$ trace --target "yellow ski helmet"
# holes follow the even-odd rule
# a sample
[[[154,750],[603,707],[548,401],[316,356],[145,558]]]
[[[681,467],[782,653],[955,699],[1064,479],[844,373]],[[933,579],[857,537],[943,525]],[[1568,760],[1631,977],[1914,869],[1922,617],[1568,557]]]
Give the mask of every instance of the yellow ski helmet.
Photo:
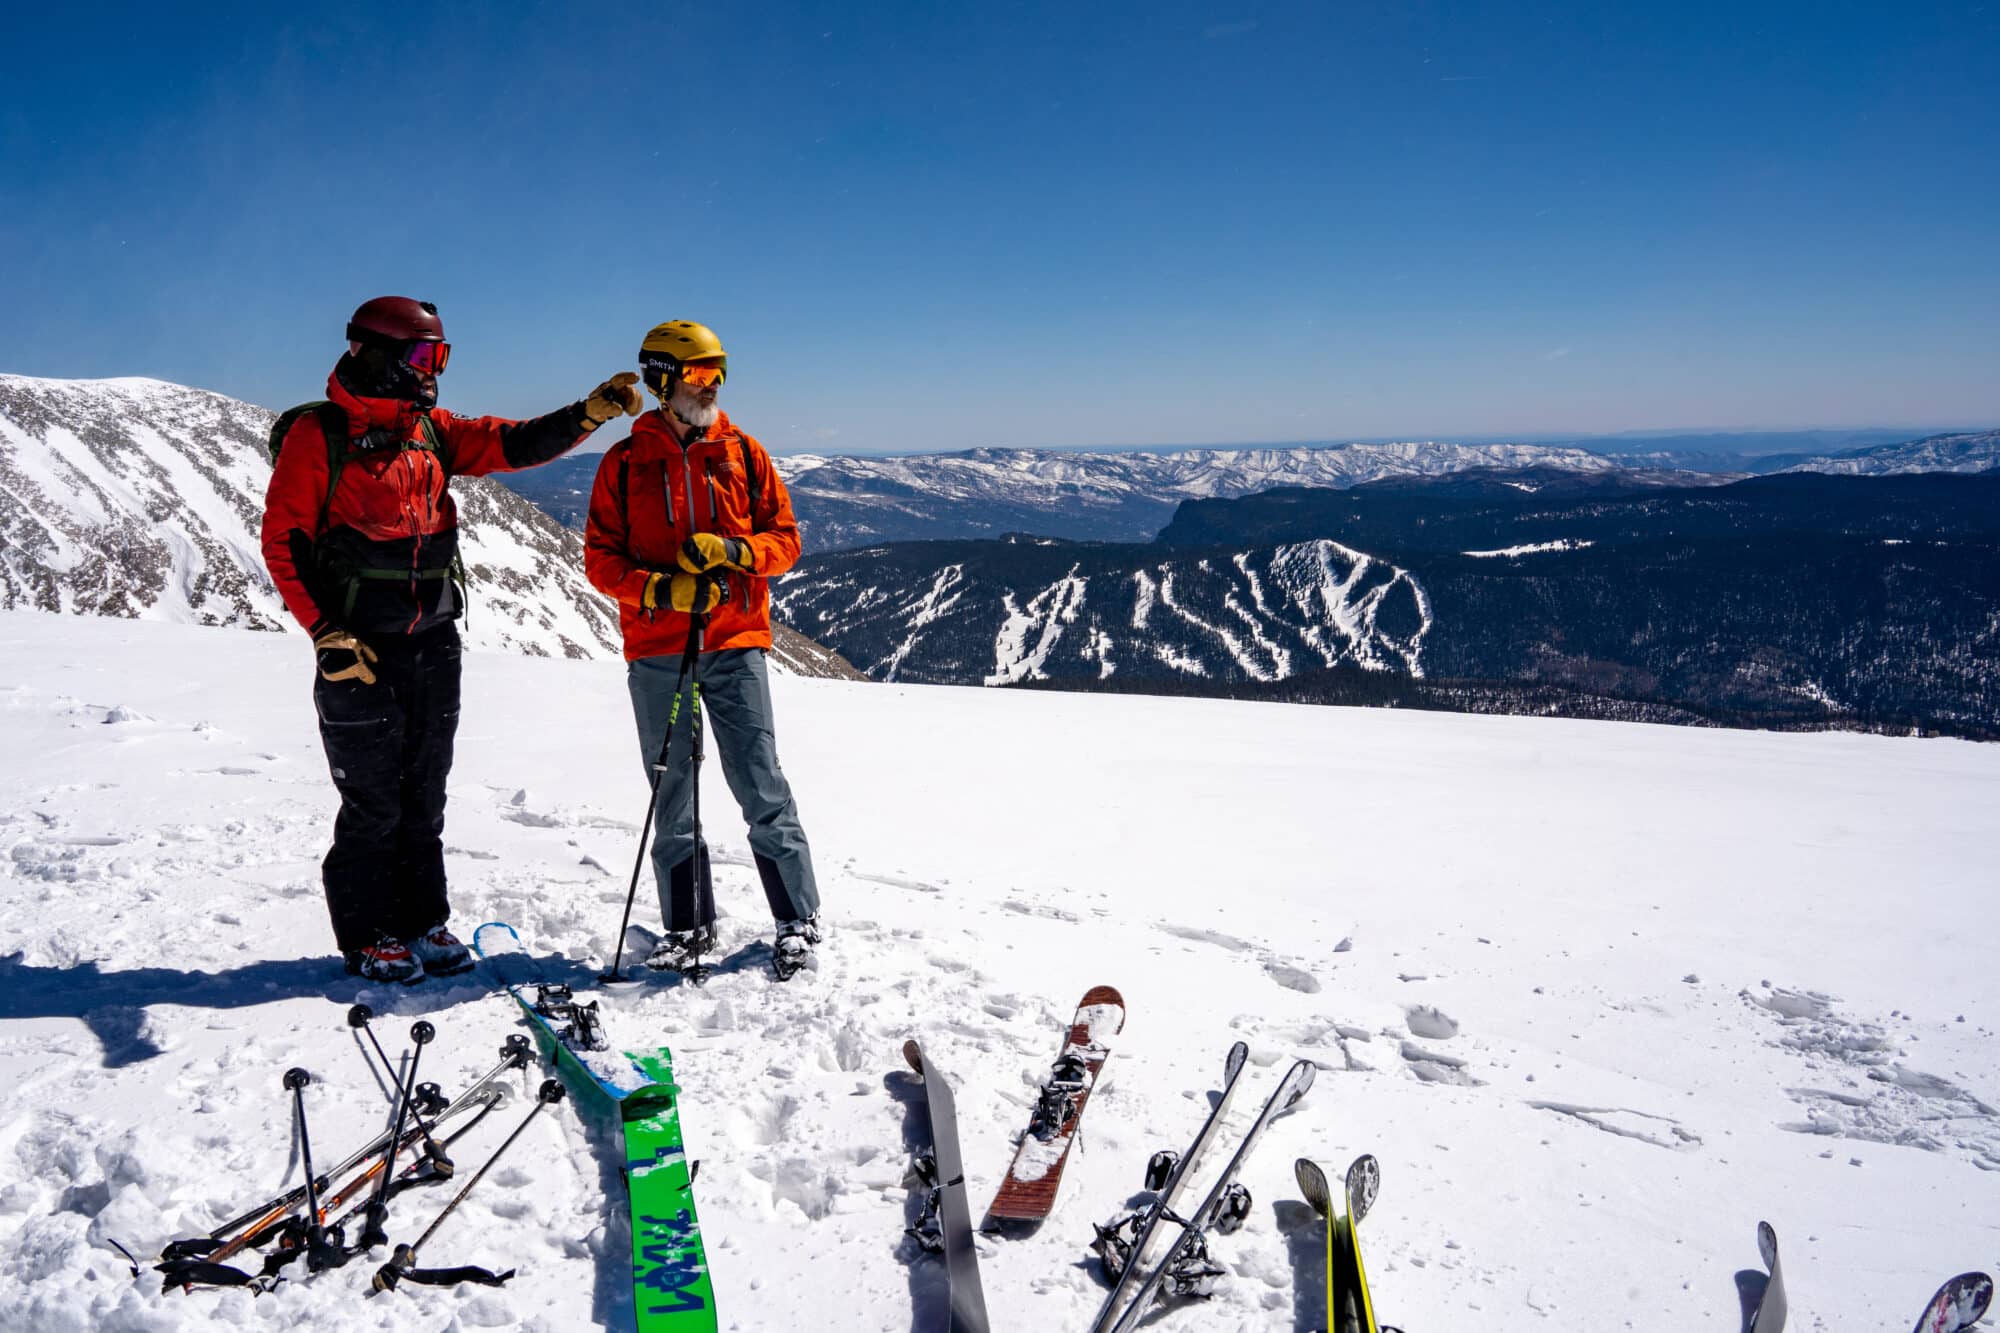
[[[721,366],[726,377],[727,354],[715,333],[705,325],[686,320],[672,320],[656,326],[645,335],[640,349],[639,360],[645,384],[664,404],[672,395],[682,364],[693,361],[711,362]]]

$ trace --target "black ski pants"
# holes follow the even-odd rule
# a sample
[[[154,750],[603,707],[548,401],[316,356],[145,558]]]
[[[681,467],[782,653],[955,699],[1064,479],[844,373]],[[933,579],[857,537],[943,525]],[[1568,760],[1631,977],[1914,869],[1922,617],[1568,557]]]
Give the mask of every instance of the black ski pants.
[[[369,642],[379,655],[372,685],[353,679],[331,682],[315,674],[314,694],[323,744],[341,802],[331,847],[323,860],[323,883],[338,948],[349,952],[387,938],[408,941],[446,922],[449,915],[442,841],[448,777],[460,707],[461,646],[456,627],[448,624],[417,637],[381,636]]]

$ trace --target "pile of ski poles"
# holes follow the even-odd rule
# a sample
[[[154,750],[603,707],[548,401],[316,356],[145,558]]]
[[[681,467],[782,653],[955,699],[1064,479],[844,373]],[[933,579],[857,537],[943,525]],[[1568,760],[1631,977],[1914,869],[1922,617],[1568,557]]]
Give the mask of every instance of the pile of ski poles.
[[[423,1052],[436,1036],[433,1024],[419,1019],[410,1029],[411,1047],[400,1077],[370,1024],[375,1014],[360,1003],[348,1011],[347,1024],[365,1038],[396,1096],[391,1127],[322,1173],[314,1167],[307,1113],[307,1091],[315,1084],[311,1072],[297,1066],[285,1072],[282,1085],[292,1100],[292,1133],[305,1178],[301,1184],[242,1212],[202,1236],[175,1240],[164,1246],[154,1270],[163,1275],[163,1292],[200,1286],[245,1287],[260,1295],[286,1280],[287,1270],[301,1260],[308,1275],[343,1266],[377,1247],[391,1250],[371,1281],[375,1291],[392,1291],[403,1281],[434,1286],[470,1282],[499,1287],[514,1275],[471,1265],[430,1269],[418,1267],[419,1252],[471,1190],[544,1108],[563,1099],[564,1087],[554,1079],[545,1080],[530,1111],[412,1243],[391,1246],[387,1230],[391,1201],[408,1190],[449,1182],[458,1172],[448,1149],[495,1110],[510,1095],[505,1075],[528,1067],[534,1052],[525,1035],[510,1035],[501,1049],[499,1062],[452,1100],[435,1083],[417,1081]],[[230,1262],[257,1251],[263,1258],[253,1269]]]

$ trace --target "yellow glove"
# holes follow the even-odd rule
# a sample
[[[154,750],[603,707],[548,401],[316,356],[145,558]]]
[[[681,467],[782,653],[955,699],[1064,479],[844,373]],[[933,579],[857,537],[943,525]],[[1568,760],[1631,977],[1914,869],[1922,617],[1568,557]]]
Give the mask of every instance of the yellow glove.
[[[638,374],[631,372],[621,372],[597,387],[583,402],[583,410],[588,429],[594,430],[605,422],[621,415],[638,415],[642,408],[641,396],[633,386],[638,382]]]
[[[642,607],[648,611],[659,609],[658,593],[664,583],[668,604],[675,611],[691,614],[695,609],[696,588],[699,583],[704,590],[704,604],[699,610],[704,614],[713,611],[723,599],[725,589],[720,579],[714,577],[702,578],[692,573],[675,573],[671,575],[653,573],[648,580],[642,596]]]
[[[691,535],[683,544],[677,556],[680,567],[690,573],[705,573],[719,567],[749,573],[755,572],[755,553],[748,543],[740,539],[707,532],[698,532]]]
[[[364,684],[372,685],[377,679],[371,667],[380,659],[375,651],[347,630],[334,629],[324,633],[314,641],[321,676],[329,682],[358,679]]]

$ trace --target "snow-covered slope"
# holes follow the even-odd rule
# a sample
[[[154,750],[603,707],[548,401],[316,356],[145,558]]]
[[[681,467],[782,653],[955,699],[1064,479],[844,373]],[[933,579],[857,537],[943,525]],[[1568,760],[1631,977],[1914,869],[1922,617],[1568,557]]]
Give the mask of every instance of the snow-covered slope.
[[[0,606],[296,631],[263,567],[258,536],[270,467],[266,443],[274,413],[211,392],[145,379],[64,381],[0,375]],[[619,640],[615,612],[582,576],[580,539],[491,479],[460,478],[453,483],[473,604],[465,635],[472,646],[575,658],[617,655]]]
[[[899,1046],[911,1034],[955,1080],[974,1208],[990,1199],[1072,1006],[1090,984],[1117,984],[1130,1005],[1051,1222],[1032,1238],[980,1241],[996,1329],[1085,1328],[1102,1294],[1084,1245],[1138,1191],[1146,1155],[1192,1136],[1231,1040],[1253,1048],[1232,1137],[1295,1056],[1320,1063],[1318,1085],[1252,1160],[1249,1224],[1214,1247],[1231,1276],[1214,1303],[1161,1316],[1159,1330],[1307,1330],[1322,1320],[1318,1238],[1296,1198],[1291,1159],[1377,1153],[1385,1175],[1366,1231],[1379,1315],[1410,1330],[1734,1330],[1760,1216],[1782,1234],[1795,1331],[1904,1329],[1942,1277],[2000,1259],[2000,985],[1985,948],[2000,748],[1842,734],[1780,735],[1488,717],[788,680],[776,681],[785,757],[821,867],[829,931],[819,971],[781,987],[766,972],[762,897],[727,800],[713,802],[727,963],[704,990],[650,983],[604,1002],[619,1035],[674,1047],[724,1329],[905,1330],[940,1307],[941,1273],[902,1237],[915,1206],[903,1176],[921,1113]],[[546,1115],[424,1250],[426,1262],[520,1267],[510,1286],[366,1294],[367,1261],[253,1299],[241,1291],[170,1292],[128,1276],[108,1239],[149,1250],[294,1181],[282,1070],[309,1067],[314,1153],[334,1156],[384,1124],[387,1106],[342,1016],[364,997],[393,1052],[416,1016],[438,1025],[423,1070],[451,1090],[489,1066],[516,1013],[474,978],[393,993],[344,980],[330,954],[316,869],[333,807],[293,644],[232,629],[0,613],[0,928],[0,1327],[11,1329],[628,1329],[628,1252],[604,1117],[573,1100]],[[459,923],[510,918],[538,953],[584,982],[614,931],[644,803],[618,665],[471,653],[447,841]],[[458,1145],[460,1163],[481,1162],[523,1112],[518,1102]],[[390,1230],[408,1240],[444,1202],[438,1190],[397,1200]]]
[[[1886,445],[1834,455],[1815,457],[1793,464],[1783,470],[1858,475],[1885,475],[1930,472],[1983,472],[2000,469],[2000,430],[1941,434],[1903,443]]]
[[[1189,554],[1156,545],[1093,545],[1017,540],[1006,543],[914,543],[840,553],[810,561],[777,583],[776,610],[821,641],[840,643],[873,679],[942,684],[1005,684],[1077,677],[1163,679],[1177,675],[1215,681],[1274,681],[1338,665],[1424,676],[1423,643],[1432,623],[1428,594],[1411,572],[1331,540],[1312,540],[1223,554]]]

